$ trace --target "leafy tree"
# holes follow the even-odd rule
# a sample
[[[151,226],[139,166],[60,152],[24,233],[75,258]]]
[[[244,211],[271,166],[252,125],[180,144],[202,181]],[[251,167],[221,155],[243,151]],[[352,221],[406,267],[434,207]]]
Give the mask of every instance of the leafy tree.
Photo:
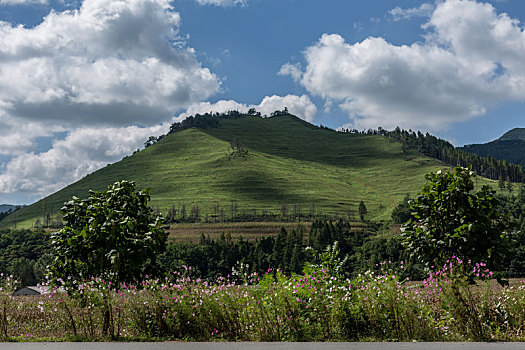
[[[157,137],[153,136],[150,136],[146,142],[145,141],[144,147],[146,148],[156,143],[157,141]]]
[[[496,269],[507,251],[508,238],[508,216],[504,214],[492,188],[484,186],[477,192],[473,194],[474,186],[472,179],[475,175],[470,169],[457,166],[454,172],[443,172],[431,173],[426,175],[427,182],[420,194],[411,204],[412,218],[402,228],[403,244],[410,254],[421,262],[439,266],[452,256],[456,256],[464,260],[471,260],[475,262],[486,262],[491,269]]]
[[[305,274],[310,274],[317,270],[326,270],[330,276],[339,277],[343,277],[343,270],[347,260],[349,259],[347,254],[342,260],[340,257],[340,251],[338,241],[335,241],[332,245],[328,245],[324,251],[325,252],[317,252],[311,248],[307,248],[308,253],[313,254],[313,262],[307,263],[304,268]]]
[[[14,276],[16,276],[19,281],[20,286],[36,285],[37,281],[33,272],[33,269],[35,262],[34,260],[30,260],[24,257],[13,260],[12,272]]]
[[[358,210],[360,217],[361,221],[364,221],[365,214],[367,214],[367,209],[365,203],[362,201],[360,201],[359,205]]]
[[[406,222],[411,218],[410,203],[410,198],[408,194],[407,194],[401,202],[394,208],[392,212],[391,217],[394,223],[398,224],[402,224]]]
[[[162,227],[163,219],[148,206],[149,190],[135,192],[135,182],[121,181],[113,184],[105,191],[90,191],[90,197],[84,200],[73,197],[61,210],[65,223],[63,228],[52,235],[55,260],[51,268],[53,281],[61,278],[65,280],[71,277],[71,281],[100,276],[115,283],[119,282],[141,280],[145,275],[157,273],[157,256],[165,250],[167,235]]]

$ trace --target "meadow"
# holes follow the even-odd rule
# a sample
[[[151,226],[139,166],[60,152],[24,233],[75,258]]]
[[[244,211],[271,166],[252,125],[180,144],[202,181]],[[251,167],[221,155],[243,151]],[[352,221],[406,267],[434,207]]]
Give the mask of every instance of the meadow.
[[[404,266],[395,272],[388,263],[381,264],[379,273],[367,272],[351,279],[345,279],[338,273],[337,260],[329,259],[317,265],[306,265],[302,275],[286,276],[279,271],[270,270],[262,274],[246,274],[246,266],[238,265],[231,274],[212,281],[191,278],[192,272],[190,266],[163,279],[147,279],[136,285],[122,284],[116,287],[99,278],[75,283],[64,281],[64,287],[41,287],[48,292],[41,296],[12,296],[6,292],[14,282],[8,277],[2,277],[3,290],[0,299],[0,338],[9,341],[99,340],[123,340],[268,341],[484,341],[525,341],[525,281],[514,281],[510,287],[501,287],[492,280],[492,273],[481,264],[468,263],[453,257],[442,267],[435,270],[422,283],[399,279]]]

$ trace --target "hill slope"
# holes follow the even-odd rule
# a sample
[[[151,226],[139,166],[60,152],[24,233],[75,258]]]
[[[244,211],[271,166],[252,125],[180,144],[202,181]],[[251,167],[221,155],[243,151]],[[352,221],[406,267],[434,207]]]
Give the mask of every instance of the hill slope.
[[[502,141],[513,140],[518,140],[525,141],[525,128],[515,128],[507,132],[498,139],[498,140]]]
[[[525,128],[516,128],[507,132],[499,138],[493,141],[483,144],[473,144],[458,148],[466,152],[474,153],[484,157],[490,156],[496,159],[518,164],[525,167]]]
[[[400,142],[382,136],[346,134],[319,128],[290,115],[267,118],[252,116],[230,119],[220,119],[220,126],[201,129],[191,128],[168,135],[158,142],[135,154],[95,172],[40,201],[17,212],[18,227],[30,227],[38,219],[42,222],[47,214],[53,219],[63,203],[75,195],[81,198],[86,197],[89,189],[101,190],[118,179],[135,180],[139,189],[151,187],[152,207],[158,207],[164,214],[173,204],[179,212],[184,203],[188,215],[191,207],[198,204],[201,216],[222,211],[227,216],[231,216],[232,204],[237,207],[237,213],[247,210],[266,210],[279,213],[284,204],[290,213],[299,202],[301,212],[305,214],[312,210],[317,213],[346,215],[350,212],[356,213],[359,202],[363,199],[368,209],[370,219],[388,218],[392,210],[406,193],[414,194],[420,190],[424,182],[424,174],[446,166],[436,160],[403,150]],[[235,139],[248,150],[247,154],[232,151],[229,144]],[[7,217],[0,225],[13,225],[14,217]]]

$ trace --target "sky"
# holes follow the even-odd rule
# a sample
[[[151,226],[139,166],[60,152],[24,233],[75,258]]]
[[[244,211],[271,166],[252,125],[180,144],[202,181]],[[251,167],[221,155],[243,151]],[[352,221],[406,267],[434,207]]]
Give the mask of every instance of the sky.
[[[380,126],[386,129],[398,127],[432,133],[457,145],[492,141],[514,127],[525,127],[525,2],[518,0],[477,1],[473,0],[379,0],[369,1],[321,0],[0,0],[0,203],[29,204],[141,148],[150,135],[164,135],[172,123],[196,113],[256,109],[264,115],[287,107],[290,112],[314,124],[337,128],[375,129]]]

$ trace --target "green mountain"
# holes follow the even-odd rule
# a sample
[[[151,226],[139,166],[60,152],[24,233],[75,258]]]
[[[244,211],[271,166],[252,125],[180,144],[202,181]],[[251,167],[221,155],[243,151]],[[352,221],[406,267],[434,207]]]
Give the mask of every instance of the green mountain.
[[[498,140],[503,141],[514,140],[518,140],[525,141],[525,128],[515,128],[507,132],[498,139]]]
[[[525,128],[516,128],[507,132],[499,138],[493,141],[483,144],[473,144],[458,148],[466,152],[473,153],[485,157],[491,156],[492,157],[499,160],[504,160],[510,163],[515,163],[525,167]]]
[[[86,197],[89,189],[102,190],[118,179],[135,180],[139,189],[150,188],[153,207],[166,214],[172,205],[180,214],[183,204],[188,215],[197,205],[201,216],[222,212],[227,217],[234,211],[238,214],[255,210],[260,214],[264,210],[277,214],[281,211],[335,215],[356,214],[360,201],[364,201],[370,219],[388,219],[393,208],[408,194],[414,195],[423,187],[425,173],[448,167],[436,160],[406,149],[401,142],[385,136],[342,133],[309,124],[293,116],[287,114],[268,118],[256,116],[241,116],[234,118],[217,118],[199,128],[180,128],[145,149],[97,171],[53,194],[17,212],[17,227],[30,227],[37,222],[53,221],[62,205],[73,196]],[[13,226],[15,217],[9,216],[0,223],[4,226]]]
[[[7,204],[0,204],[0,213],[3,213],[14,210],[19,207],[19,206]]]

